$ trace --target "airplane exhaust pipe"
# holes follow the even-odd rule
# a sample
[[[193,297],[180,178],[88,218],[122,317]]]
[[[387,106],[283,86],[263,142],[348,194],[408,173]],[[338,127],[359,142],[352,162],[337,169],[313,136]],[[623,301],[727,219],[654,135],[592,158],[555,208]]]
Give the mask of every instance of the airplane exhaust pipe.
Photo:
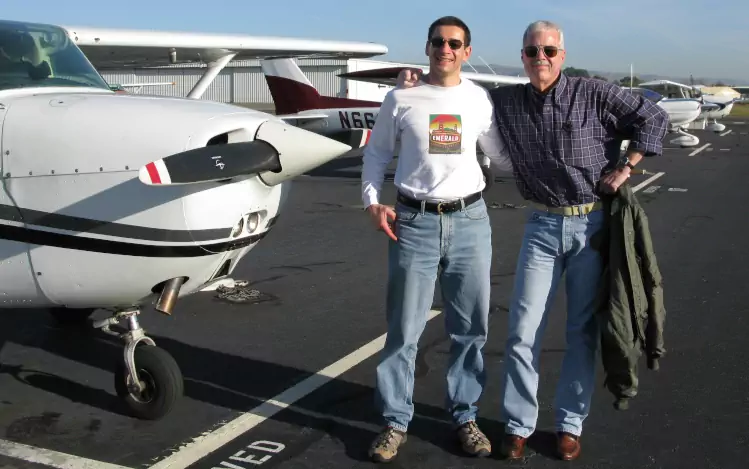
[[[272,121],[266,121],[259,128],[254,139],[266,142],[277,150],[281,168],[281,171],[264,171],[259,174],[260,179],[268,186],[273,186],[294,178],[337,158],[351,151],[353,147],[322,135],[280,122]]]
[[[174,306],[177,300],[180,289],[186,279],[183,277],[176,277],[165,282],[163,289],[156,303],[155,308],[158,311],[167,315],[171,315]]]

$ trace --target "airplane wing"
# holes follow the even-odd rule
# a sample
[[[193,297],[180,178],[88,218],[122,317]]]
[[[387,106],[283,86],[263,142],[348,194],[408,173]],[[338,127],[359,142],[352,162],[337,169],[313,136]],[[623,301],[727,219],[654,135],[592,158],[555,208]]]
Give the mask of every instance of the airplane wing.
[[[190,63],[209,63],[228,57],[232,60],[292,57],[363,58],[387,53],[388,48],[384,45],[374,43],[244,35],[237,35],[99,28],[63,26],[69,36],[81,49],[95,68],[151,67]]]
[[[394,67],[365,70],[339,74],[339,77],[358,81],[382,84],[390,86],[396,86],[398,73],[402,70],[408,67]],[[487,88],[493,88],[499,86],[503,86],[529,83],[528,77],[516,77],[504,75],[486,74],[471,72],[462,72],[461,76],[471,80]],[[413,68],[418,68],[427,73],[429,68],[425,66],[420,66],[414,65]]]

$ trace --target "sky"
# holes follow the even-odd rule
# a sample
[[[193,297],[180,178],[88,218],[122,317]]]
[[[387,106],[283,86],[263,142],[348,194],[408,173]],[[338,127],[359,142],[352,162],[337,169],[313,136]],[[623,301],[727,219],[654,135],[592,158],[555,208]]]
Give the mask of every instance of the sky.
[[[407,62],[423,62],[426,58],[423,51],[429,24],[442,15],[456,15],[468,23],[473,39],[473,65],[481,65],[481,61],[508,66],[521,66],[520,53],[523,30],[531,22],[542,18],[561,24],[565,34],[566,66],[614,72],[628,72],[632,63],[636,73],[683,77],[690,76],[732,79],[739,83],[749,83],[748,34],[742,31],[749,22],[749,3],[745,0],[724,0],[719,3],[693,0],[632,0],[615,2],[604,0],[537,0],[517,2],[494,0],[455,0],[451,2],[432,2],[421,0],[332,1],[328,0],[211,0],[202,5],[191,0],[172,1],[144,0],[110,1],[2,0],[1,18],[67,25],[296,37],[377,42],[388,46],[390,52],[378,59]]]

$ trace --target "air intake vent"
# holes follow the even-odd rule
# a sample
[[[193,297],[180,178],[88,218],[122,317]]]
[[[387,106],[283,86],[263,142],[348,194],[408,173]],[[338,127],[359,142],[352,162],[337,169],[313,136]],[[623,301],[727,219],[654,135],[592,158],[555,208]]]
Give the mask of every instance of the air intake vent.
[[[222,133],[224,134],[217,135],[213,137],[207,142],[206,146],[225,144],[229,143],[228,142],[229,137],[228,133]]]

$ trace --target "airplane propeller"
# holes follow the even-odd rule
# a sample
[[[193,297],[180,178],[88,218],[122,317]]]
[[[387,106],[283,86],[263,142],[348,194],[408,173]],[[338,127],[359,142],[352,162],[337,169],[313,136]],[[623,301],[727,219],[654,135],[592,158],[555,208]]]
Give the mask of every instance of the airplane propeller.
[[[273,186],[293,178],[351,151],[353,145],[360,147],[366,143],[366,137],[369,133],[360,128],[353,132],[346,138],[339,136],[340,141],[287,124],[281,121],[269,120],[260,125],[253,141],[214,145],[210,145],[181,152],[150,162],[139,169],[139,178],[142,183],[153,186],[188,184],[227,180],[241,176],[257,175],[267,186]]]
[[[281,165],[278,151],[270,144],[261,140],[214,145],[193,149],[168,156],[159,160],[151,162],[140,168],[139,173],[140,181],[148,185],[163,185],[186,184],[201,182],[207,182],[270,171],[277,172],[281,170]]]

